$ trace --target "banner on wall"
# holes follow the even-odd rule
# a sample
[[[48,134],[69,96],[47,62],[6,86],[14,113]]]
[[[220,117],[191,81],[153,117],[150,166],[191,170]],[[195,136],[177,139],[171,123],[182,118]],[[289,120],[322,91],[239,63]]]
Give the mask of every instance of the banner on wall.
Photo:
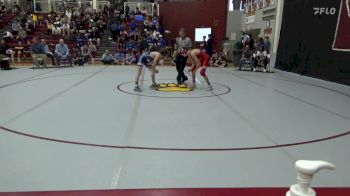
[[[246,0],[242,1],[242,2],[245,14],[248,16],[255,15],[255,12],[260,9],[266,8],[274,5],[275,1],[276,0]]]
[[[333,45],[333,50],[343,51],[350,52],[350,27],[349,29],[350,23],[350,0],[343,0],[345,1],[341,1],[340,11],[338,19],[337,24]]]
[[[293,72],[309,76],[337,82],[350,85],[350,27],[349,0],[295,0],[284,2],[281,31],[275,67],[282,70]]]

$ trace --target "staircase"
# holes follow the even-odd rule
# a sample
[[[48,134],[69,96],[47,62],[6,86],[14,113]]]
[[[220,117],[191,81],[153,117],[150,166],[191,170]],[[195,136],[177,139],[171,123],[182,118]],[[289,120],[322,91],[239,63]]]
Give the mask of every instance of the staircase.
[[[101,38],[100,46],[98,48],[97,53],[96,60],[101,60],[103,53],[104,55],[105,50],[108,50],[114,54],[116,50],[116,43],[112,41],[114,40],[109,40],[109,33],[107,32],[105,32]]]

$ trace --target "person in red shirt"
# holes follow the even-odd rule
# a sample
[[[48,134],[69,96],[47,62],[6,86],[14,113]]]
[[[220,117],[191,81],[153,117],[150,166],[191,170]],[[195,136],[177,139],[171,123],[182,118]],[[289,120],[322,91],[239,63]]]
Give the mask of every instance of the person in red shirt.
[[[205,80],[208,86],[206,89],[206,90],[211,91],[213,90],[213,88],[206,74],[206,69],[209,64],[210,58],[208,54],[204,51],[199,49],[193,49],[189,51],[188,50],[188,55],[192,63],[192,67],[188,70],[192,72],[192,84],[191,88],[193,89],[196,88],[195,75],[196,77],[196,71],[201,67],[200,75],[201,73],[201,75]]]

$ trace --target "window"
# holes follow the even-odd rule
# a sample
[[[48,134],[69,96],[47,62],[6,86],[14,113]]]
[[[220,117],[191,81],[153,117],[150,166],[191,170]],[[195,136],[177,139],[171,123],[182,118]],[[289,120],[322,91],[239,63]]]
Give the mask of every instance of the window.
[[[228,0],[229,10],[230,11],[238,10],[243,11],[243,1],[241,0]]]
[[[233,11],[233,0],[228,0],[229,7],[229,11]]]

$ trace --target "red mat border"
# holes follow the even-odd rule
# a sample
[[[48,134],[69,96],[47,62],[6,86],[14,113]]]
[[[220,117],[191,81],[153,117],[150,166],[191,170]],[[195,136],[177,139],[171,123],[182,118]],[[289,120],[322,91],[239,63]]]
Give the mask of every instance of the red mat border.
[[[118,195],[127,196],[268,196],[284,196],[288,190],[288,188],[196,188],[198,189],[192,188],[194,189],[152,189],[118,190],[96,190],[74,191],[56,191],[34,192],[0,192],[0,196],[113,196],[120,196]],[[350,196],[350,187],[345,187],[343,188],[315,188],[318,196]]]

